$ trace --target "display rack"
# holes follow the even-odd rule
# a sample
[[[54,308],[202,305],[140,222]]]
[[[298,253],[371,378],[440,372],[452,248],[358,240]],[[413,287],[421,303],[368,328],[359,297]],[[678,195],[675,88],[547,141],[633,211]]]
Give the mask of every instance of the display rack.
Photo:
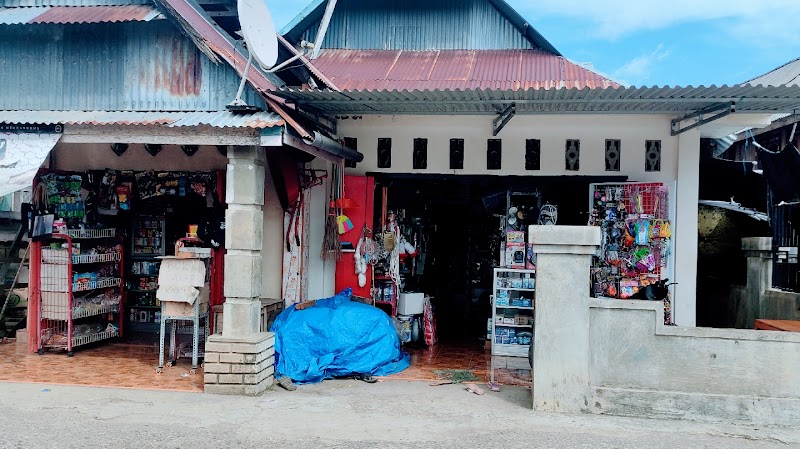
[[[375,305],[386,305],[391,307],[391,316],[395,316],[397,313],[397,305],[399,294],[397,285],[389,276],[377,276],[375,279],[375,285],[373,301],[374,301]]]
[[[90,240],[113,239],[116,235],[114,229],[97,230],[70,230],[63,234],[53,234],[51,238],[34,246],[34,250],[39,252],[37,259],[41,261],[38,278],[34,280],[40,295],[37,325],[38,353],[43,354],[46,349],[67,350],[67,355],[72,356],[74,348],[120,336],[122,331],[123,289],[121,278],[124,260],[121,245],[105,244],[111,251],[95,253],[99,244]],[[81,250],[90,251],[84,254]]]
[[[533,338],[535,286],[535,270],[521,269],[495,268],[493,278],[492,315],[492,356],[528,357],[529,348]]]
[[[137,216],[133,221],[133,227],[131,231],[131,239],[132,261],[126,274],[127,298],[126,302],[127,308],[128,328],[135,332],[150,333],[154,334],[158,332],[161,318],[161,304],[156,298],[157,281],[160,265],[157,257],[165,255],[166,242],[165,230],[166,222],[163,216],[150,214]]]
[[[669,278],[674,264],[672,258],[673,244],[671,226],[674,209],[670,187],[663,183],[600,183],[590,185],[590,216],[589,225],[601,227],[601,244],[593,258],[592,269],[592,296],[622,299],[629,299],[638,293],[640,289],[657,281]],[[671,323],[671,305],[668,298],[665,302],[665,323]]]

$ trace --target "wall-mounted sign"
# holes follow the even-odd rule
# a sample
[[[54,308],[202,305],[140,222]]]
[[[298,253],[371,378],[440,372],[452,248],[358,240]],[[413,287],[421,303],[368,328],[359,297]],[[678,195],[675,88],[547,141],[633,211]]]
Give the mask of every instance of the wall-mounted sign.
[[[0,123],[0,132],[21,133],[63,133],[63,125],[59,124],[16,124]]]

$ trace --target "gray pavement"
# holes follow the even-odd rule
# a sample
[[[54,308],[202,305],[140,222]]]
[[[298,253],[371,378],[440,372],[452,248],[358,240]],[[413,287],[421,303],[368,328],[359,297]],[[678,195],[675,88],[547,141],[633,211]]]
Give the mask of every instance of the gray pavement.
[[[0,448],[8,448],[283,448],[521,448],[671,448],[777,448],[800,447],[800,430],[584,415],[564,415],[537,413],[530,410],[530,389],[506,387],[499,393],[472,394],[455,385],[431,387],[425,382],[387,381],[372,385],[356,381],[327,381],[317,385],[300,387],[294,392],[276,390],[257,398],[229,397],[190,393],[0,383]]]

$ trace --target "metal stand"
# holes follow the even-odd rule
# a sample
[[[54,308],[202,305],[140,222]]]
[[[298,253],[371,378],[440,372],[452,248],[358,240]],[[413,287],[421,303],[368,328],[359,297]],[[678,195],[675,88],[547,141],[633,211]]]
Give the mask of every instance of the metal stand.
[[[180,322],[188,321],[192,321],[192,368],[189,374],[195,374],[199,364],[199,353],[200,321],[204,320],[203,328],[204,330],[204,339],[207,339],[209,332],[209,312],[200,313],[200,300],[194,302],[193,311],[193,315],[189,316],[166,315],[166,303],[162,301],[159,348],[159,361],[157,373],[161,373],[164,366],[164,351],[166,331],[166,324],[168,320],[172,322],[170,334],[170,358],[167,366],[174,366],[179,357],[177,343],[177,330]]]

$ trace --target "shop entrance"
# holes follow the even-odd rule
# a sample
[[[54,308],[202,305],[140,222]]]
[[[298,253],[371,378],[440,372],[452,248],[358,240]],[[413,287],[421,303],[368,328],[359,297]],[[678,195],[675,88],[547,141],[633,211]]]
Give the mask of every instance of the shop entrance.
[[[548,211],[547,220],[556,219],[559,225],[585,225],[588,220],[588,195],[590,183],[609,182],[610,178],[582,177],[547,177],[404,175],[375,174],[376,186],[376,223],[386,226],[393,218],[400,229],[400,234],[414,249],[400,261],[400,292],[420,292],[429,297],[435,313],[438,342],[434,348],[421,351],[422,356],[416,358],[417,364],[431,363],[453,369],[471,369],[485,373],[491,358],[492,302],[494,275],[506,247],[506,232],[512,229],[527,232],[527,225],[538,224],[541,210]],[[443,353],[453,357],[432,356]]]

